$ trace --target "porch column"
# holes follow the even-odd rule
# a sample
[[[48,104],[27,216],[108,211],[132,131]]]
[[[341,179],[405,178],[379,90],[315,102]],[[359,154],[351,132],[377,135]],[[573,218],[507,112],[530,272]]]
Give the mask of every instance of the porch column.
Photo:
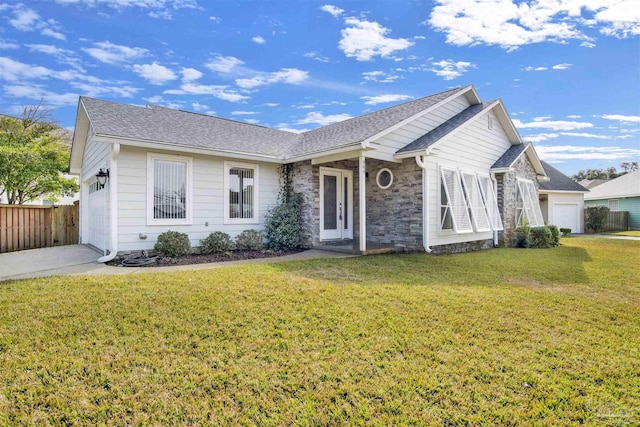
[[[359,188],[358,186],[359,194],[359,249],[363,254],[366,250],[366,170],[365,157],[360,154],[359,161]]]

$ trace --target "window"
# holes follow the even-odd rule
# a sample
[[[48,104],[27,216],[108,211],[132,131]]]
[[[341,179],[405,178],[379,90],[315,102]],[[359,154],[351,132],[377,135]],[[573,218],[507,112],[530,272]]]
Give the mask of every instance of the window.
[[[521,226],[527,223],[530,227],[543,226],[544,222],[537,195],[537,191],[533,182],[529,180],[518,179],[517,186],[516,213],[517,226]]]
[[[387,189],[388,188],[392,185],[393,181],[393,175],[390,169],[386,168],[382,168],[377,174],[376,178],[376,182],[379,188],[383,189]]]
[[[258,197],[258,165],[232,162],[225,162],[224,202],[225,216],[225,224],[255,224],[259,222]]]
[[[451,230],[457,233],[464,233],[473,232],[472,226],[467,205],[458,172],[452,169],[441,168],[441,230]]]
[[[187,157],[149,153],[147,165],[147,223],[156,225],[191,224],[191,179],[192,159]]]
[[[617,199],[611,199],[609,200],[608,201],[608,206],[611,212],[612,211],[618,211],[619,209],[619,200]]]
[[[491,226],[485,205],[485,202],[481,193],[477,178],[474,173],[462,172],[462,181],[464,189],[468,208],[475,230],[479,232],[491,230]]]
[[[498,204],[494,189],[493,183],[488,176],[478,175],[478,183],[485,205],[488,217],[492,230],[503,230],[503,224],[501,220]]]

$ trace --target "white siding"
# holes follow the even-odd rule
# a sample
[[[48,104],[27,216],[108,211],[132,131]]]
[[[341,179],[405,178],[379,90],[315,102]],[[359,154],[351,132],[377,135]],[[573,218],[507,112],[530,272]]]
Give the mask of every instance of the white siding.
[[[81,192],[80,213],[81,222],[82,226],[80,230],[80,241],[85,244],[87,243],[89,220],[88,203],[88,197],[89,193],[88,188],[91,183],[96,181],[95,175],[97,174],[100,168],[108,168],[110,159],[110,144],[100,142],[96,141],[93,132],[88,132],[87,139],[83,155],[82,168],[80,179]],[[109,228],[110,224],[109,217],[109,209],[110,201],[108,187],[109,183],[105,189],[105,227],[104,231],[107,248],[110,246],[109,237]]]
[[[279,177],[277,164],[255,162],[260,166],[259,181],[259,224],[247,224],[227,225],[223,224],[223,186],[224,162],[226,158],[200,155],[185,155],[193,159],[193,220],[191,225],[147,225],[146,205],[147,201],[147,150],[122,145],[119,159],[118,204],[119,251],[129,251],[147,249],[152,249],[160,233],[169,230],[188,233],[193,247],[199,245],[200,241],[214,231],[222,231],[230,234],[233,239],[241,231],[249,229],[262,229],[264,225],[264,217],[267,211],[276,204],[279,190]],[[156,150],[152,152],[177,155],[181,153]],[[147,234],[147,239],[143,240],[139,238],[140,233]]]
[[[492,110],[478,117],[470,124],[454,135],[437,146],[436,154],[426,157],[428,183],[427,190],[427,196],[429,215],[428,231],[429,235],[429,244],[432,246],[479,240],[490,239],[494,236],[491,231],[460,234],[444,231],[440,231],[440,189],[439,166],[458,169],[461,171],[477,173],[488,175],[491,167],[497,159],[512,145]],[[491,116],[493,121],[493,128],[489,130],[487,114]]]
[[[393,160],[393,156],[397,151],[424,135],[438,126],[461,112],[470,106],[469,101],[462,95],[405,125],[398,129],[380,138],[373,143],[377,148],[376,152],[384,153],[389,156],[389,160]]]

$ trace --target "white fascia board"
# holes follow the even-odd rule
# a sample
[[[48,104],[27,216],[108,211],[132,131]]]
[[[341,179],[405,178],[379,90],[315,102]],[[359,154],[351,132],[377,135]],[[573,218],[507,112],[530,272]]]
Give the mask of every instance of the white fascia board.
[[[528,157],[531,162],[534,169],[538,175],[538,181],[548,181],[549,179],[535,150],[532,144],[529,142],[527,146],[523,152],[527,152]]]
[[[356,150],[362,149],[361,142],[352,142],[336,148],[321,150],[296,156],[287,157],[281,160],[281,163],[291,163],[300,161],[311,160],[315,158],[330,156],[336,154],[344,153]]]
[[[523,141],[517,129],[513,123],[501,99],[497,99],[497,106],[492,106],[492,110],[497,107],[500,107],[493,113],[495,113],[501,125],[509,137],[512,145],[516,145],[523,142]]]
[[[510,167],[504,167],[502,168],[494,168],[490,169],[490,172],[493,173],[508,173],[513,171],[514,170]]]
[[[394,158],[398,160],[400,160],[408,158],[413,158],[418,155],[419,156],[427,156],[431,154],[429,149],[426,149],[422,148],[424,149],[414,150],[397,154],[394,154]]]
[[[79,98],[73,136],[69,161],[69,169],[71,173],[77,174],[81,173],[85,147],[86,145],[88,133],[92,126],[84,105]]]
[[[368,148],[370,143],[394,131],[408,123],[426,114],[460,96],[463,95],[469,98],[467,95],[471,90],[473,94],[472,99],[477,99],[480,103],[479,97],[472,84],[462,90],[450,96],[428,108],[419,112],[412,116],[362,141],[363,148]]]
[[[569,190],[547,190],[539,189],[539,193],[541,194],[560,193],[566,193],[579,194],[583,194],[587,191]]]
[[[282,164],[286,162],[281,157],[252,153],[248,153],[190,147],[182,145],[151,141],[146,141],[137,139],[111,136],[105,135],[95,134],[96,141],[110,144],[119,143],[123,145],[137,147],[159,150],[166,150],[187,153],[208,155],[222,157],[259,161]]]
[[[351,150],[353,151],[348,151],[325,156],[321,156],[315,157],[311,159],[312,165],[320,164],[349,159],[356,158],[360,157],[364,152],[361,150]]]

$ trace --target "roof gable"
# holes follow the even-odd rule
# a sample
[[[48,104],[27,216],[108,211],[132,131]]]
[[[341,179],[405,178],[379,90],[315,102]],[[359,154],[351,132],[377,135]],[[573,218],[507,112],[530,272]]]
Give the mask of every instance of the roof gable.
[[[545,170],[536,152],[531,143],[521,144],[511,146],[492,166],[491,169],[494,172],[503,172],[508,169],[510,169],[525,152],[535,171],[538,175],[538,179],[543,179],[547,178]]]
[[[562,172],[543,161],[541,162],[546,173],[549,178],[549,181],[539,183],[540,190],[541,192],[548,191],[578,192],[588,192],[589,190],[562,173]]]

